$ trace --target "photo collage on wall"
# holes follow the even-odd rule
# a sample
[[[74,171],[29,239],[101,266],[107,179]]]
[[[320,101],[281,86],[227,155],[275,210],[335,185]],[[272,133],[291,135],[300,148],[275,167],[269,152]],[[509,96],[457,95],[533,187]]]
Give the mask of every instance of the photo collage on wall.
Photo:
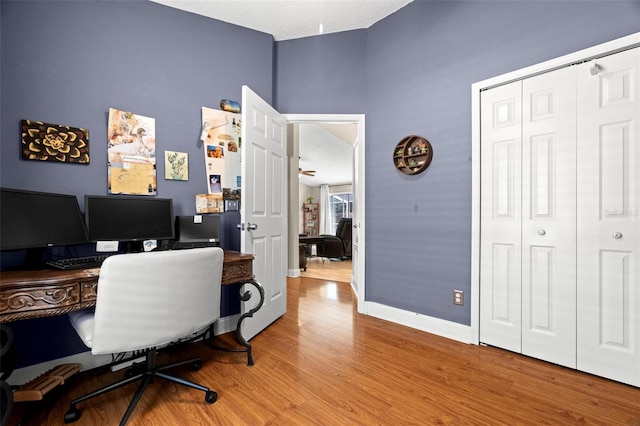
[[[196,195],[196,212],[201,213],[224,212],[224,199],[240,200],[241,182],[241,114],[232,112],[202,107],[202,131],[201,138],[203,145],[208,193]]]

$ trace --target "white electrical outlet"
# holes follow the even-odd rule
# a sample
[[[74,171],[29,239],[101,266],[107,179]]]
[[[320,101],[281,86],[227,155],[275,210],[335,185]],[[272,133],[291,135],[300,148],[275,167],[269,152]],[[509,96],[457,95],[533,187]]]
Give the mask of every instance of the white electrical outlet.
[[[464,305],[464,294],[462,290],[453,290],[453,304],[458,305]]]

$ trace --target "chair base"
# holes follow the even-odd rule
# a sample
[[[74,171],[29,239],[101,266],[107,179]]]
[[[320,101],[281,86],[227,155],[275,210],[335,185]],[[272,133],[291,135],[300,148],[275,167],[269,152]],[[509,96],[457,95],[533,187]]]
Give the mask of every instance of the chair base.
[[[191,381],[163,373],[162,371],[179,366],[188,364],[192,364],[192,369],[197,370],[201,369],[201,358],[196,358],[178,362],[156,368],[156,363],[157,349],[148,349],[145,353],[145,364],[134,366],[125,375],[125,379],[119,381],[71,401],[69,410],[65,414],[64,419],[65,423],[69,423],[74,422],[80,418],[82,412],[75,406],[79,403],[129,384],[138,380],[142,381],[128,407],[120,423],[121,426],[125,425],[143,394],[147,386],[153,381],[154,377],[158,377],[205,392],[205,401],[210,404],[214,403],[217,399],[217,392]]]

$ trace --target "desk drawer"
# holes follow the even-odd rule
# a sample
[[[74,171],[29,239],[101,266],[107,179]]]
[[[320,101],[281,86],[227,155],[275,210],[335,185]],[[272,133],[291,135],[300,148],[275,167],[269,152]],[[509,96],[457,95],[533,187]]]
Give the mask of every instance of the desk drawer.
[[[29,288],[19,288],[3,291],[0,295],[0,315],[5,316],[12,316],[12,314],[27,313],[23,318],[34,318],[42,316],[49,316],[46,310],[66,308],[71,307],[79,303],[81,293],[80,289],[81,283],[72,283],[67,285],[45,286],[40,286]],[[40,314],[41,309],[46,311]]]

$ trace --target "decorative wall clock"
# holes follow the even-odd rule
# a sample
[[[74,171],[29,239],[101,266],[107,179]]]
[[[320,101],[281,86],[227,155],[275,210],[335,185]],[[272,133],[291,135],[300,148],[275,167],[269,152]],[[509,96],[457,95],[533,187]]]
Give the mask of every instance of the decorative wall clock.
[[[396,168],[403,173],[411,175],[423,172],[431,163],[433,156],[432,146],[428,140],[419,136],[411,135],[402,139],[396,146],[393,155],[393,161]]]

